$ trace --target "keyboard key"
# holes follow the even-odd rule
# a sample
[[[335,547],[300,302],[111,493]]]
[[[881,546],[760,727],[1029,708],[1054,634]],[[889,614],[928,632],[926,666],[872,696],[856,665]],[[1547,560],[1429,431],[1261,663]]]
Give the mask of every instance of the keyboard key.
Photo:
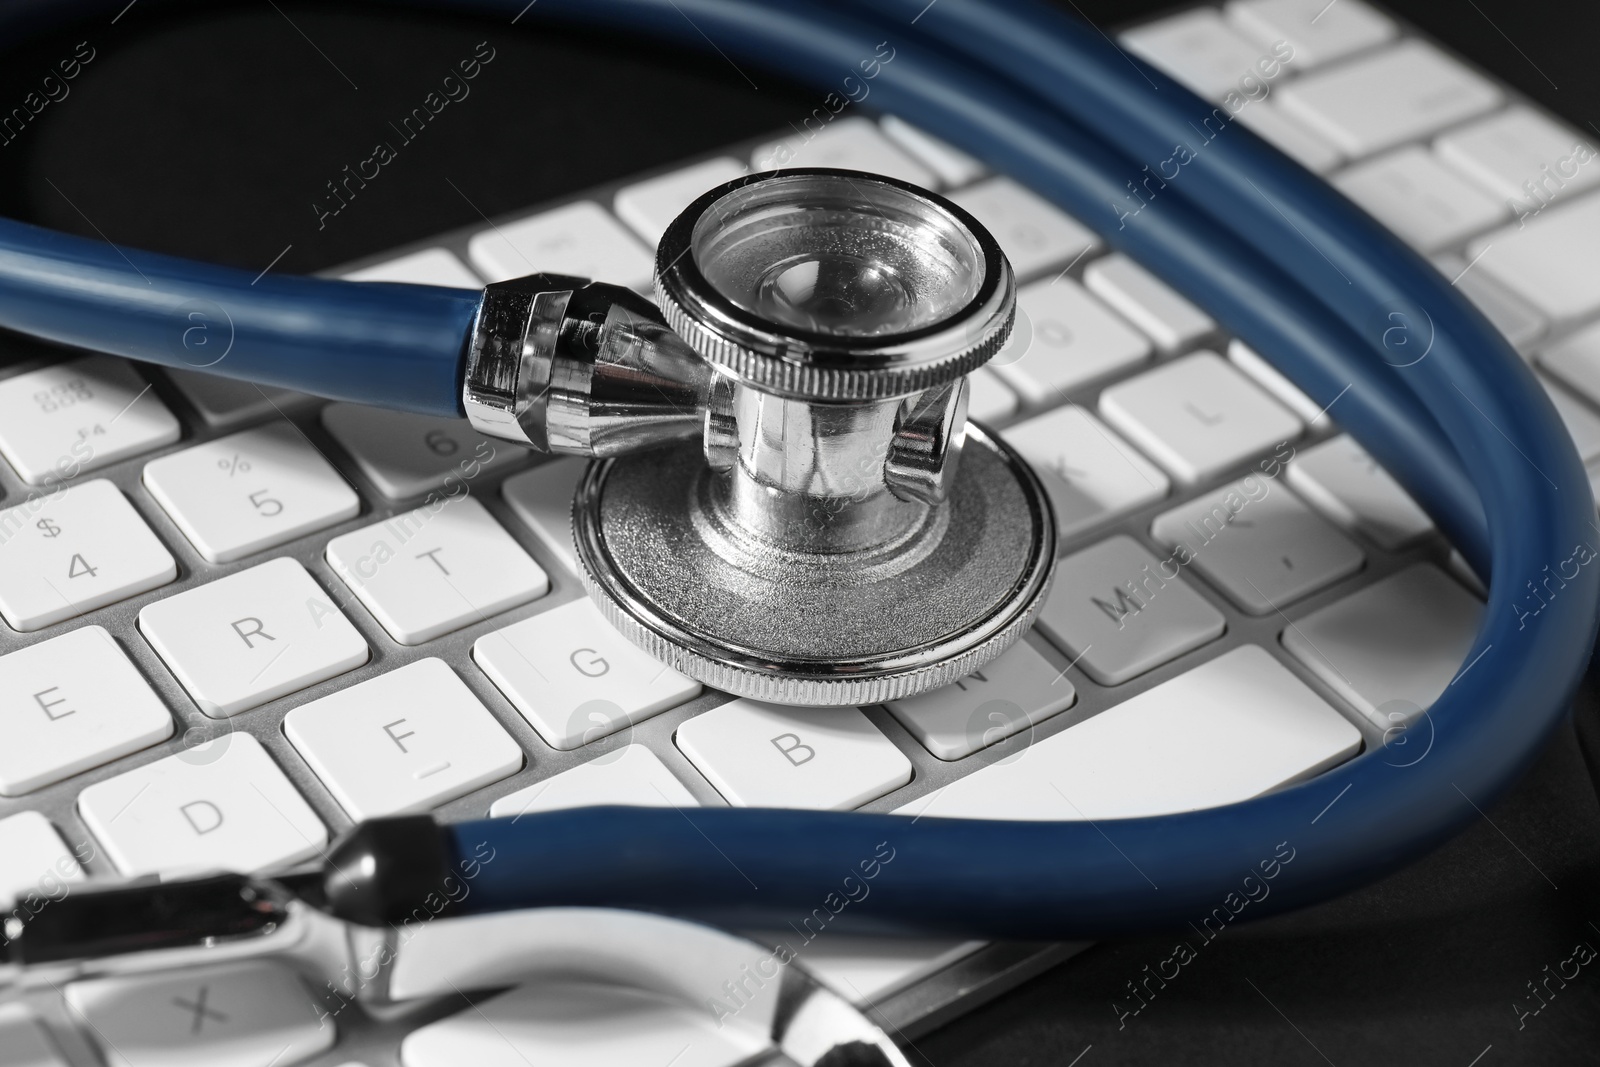
[[[331,540],[325,558],[397,642],[415,646],[542,596],[550,589],[547,575],[477,501],[463,495],[417,509]]]
[[[529,451],[504,441],[494,441],[476,432],[466,420],[416,414],[354,404],[337,403],[326,406],[322,412],[323,425],[353,459],[361,473],[389,500],[410,500],[432,491],[457,492],[484,472],[528,461]]]
[[[1587,463],[1600,456],[1600,416],[1596,416],[1587,406],[1544,377],[1538,376],[1570,435],[1581,459]]]
[[[1036,417],[1004,431],[1004,439],[1022,454],[1037,471],[1052,499],[1058,523],[1058,534],[1063,542],[1099,524],[1106,523],[1166,496],[1171,485],[1167,476],[1078,405],[1070,405]]]
[[[66,488],[0,514],[0,613],[13,628],[28,633],[164,585],[177,577],[176,561],[119,490],[110,482],[98,479]]]
[[[1398,551],[1428,536],[1435,529],[1431,519],[1393,478],[1352,438],[1342,435],[1301,452],[1287,467],[1288,483],[1331,520],[1347,530],[1358,532],[1388,551]]]
[[[1509,292],[1505,287],[1458,256],[1440,256],[1432,260],[1437,269],[1461,291],[1520,354],[1527,358],[1536,344],[1547,333],[1548,321],[1525,301]]]
[[[1262,100],[1240,111],[1236,116],[1243,125],[1312,172],[1327,175],[1343,162],[1344,157],[1338,150],[1291,118],[1272,100]]]
[[[1544,350],[1538,357],[1539,365],[1594,404],[1600,404],[1600,323],[1579,331],[1562,341]]]
[[[570,572],[581,573],[576,557],[571,522],[573,502],[579,482],[588,466],[588,461],[576,458],[564,457],[547,461],[534,470],[507,479],[503,484],[502,495],[519,519],[536,533],[544,544],[556,554]]]
[[[1192,344],[1216,328],[1215,322],[1200,309],[1128,256],[1117,253],[1092,262],[1085,269],[1084,282],[1089,291],[1152,338],[1163,353],[1171,354]]]
[[[0,1058],[0,1062],[9,1067],[69,1067],[69,1062],[60,1052],[44,1027],[23,1003],[0,1004]]]
[[[1473,272],[1482,270],[1556,324],[1564,324],[1600,311],[1600,193],[1551,207],[1525,224],[1520,223],[1481,237],[1470,245],[1468,254],[1478,260]]]
[[[1181,565],[1174,556],[1159,562],[1130,537],[1117,536],[1061,560],[1053,586],[1039,618],[1039,628],[1095,681],[1103,685],[1118,685],[1174,659],[1222,635],[1226,628],[1224,616],[1186,585],[1179,576]]]
[[[148,463],[142,477],[147,488],[204,558],[213,562],[231,562],[283,544],[356,515],[361,507],[358,496],[292,423],[284,420],[208,442]]]
[[[1483,612],[1483,604],[1438,569],[1428,564],[1416,564],[1298,620],[1282,633],[1282,645],[1320,680],[1383,731],[1410,724],[1431,704],[1463,669]],[[1536,608],[1541,602],[1529,596],[1526,601]]]
[[[1284,409],[1213,352],[1201,351],[1104,390],[1099,405],[1101,415],[1181,481],[1189,484],[1218,474],[1257,453],[1300,436],[1303,423]]]
[[[1279,75],[1284,68],[1280,57],[1250,40],[1228,25],[1215,9],[1199,8],[1143,25],[1119,35],[1123,46],[1204,98],[1218,102],[1231,93],[1244,94],[1244,86],[1256,86]]]
[[[1469,126],[1443,135],[1435,143],[1435,150],[1442,159],[1495,196],[1510,202],[1518,215],[1540,209],[1546,202],[1600,185],[1600,165],[1595,162],[1595,150],[1588,138],[1529,107],[1515,106]]]
[[[124,361],[106,356],[89,356],[58,363],[0,381],[0,451],[23,479],[31,485],[53,484],[178,440],[181,425],[140,376]]]
[[[742,698],[688,720],[677,729],[676,745],[729,803],[737,806],[844,810],[856,808],[909,782],[913,765],[858,709],[833,707],[809,708],[781,706]]]
[[[165,373],[210,428],[217,429],[233,429],[250,422],[285,413],[316,399],[304,394],[224,377],[215,374],[168,368]]]
[[[751,164],[754,171],[820,167],[848,169],[883,175],[926,188],[935,188],[938,181],[932,171],[897,147],[869,119],[854,117],[833,121],[819,131],[810,130],[792,137],[762,145],[752,153]]]
[[[631,744],[496,800],[488,810],[491,817],[511,817],[563,809],[599,805],[694,807],[698,802],[648,747],[642,744]]]
[[[34,907],[41,901],[58,899],[69,891],[68,884],[81,881],[84,876],[76,856],[66,846],[54,827],[45,816],[35,811],[24,811],[0,820],[0,907],[9,911],[13,906]],[[0,1037],[0,1050],[9,1047]]]
[[[593,603],[585,597],[477,639],[473,649],[474,660],[549,745],[562,751],[574,749],[698,696],[702,686],[648,655],[607,623]]]
[[[1040,280],[1019,289],[1017,322],[1009,342],[988,366],[1033,404],[1059,402],[1068,391],[1092,379],[1148,361],[1153,347],[1143,335],[1125,324],[1070,278]]]
[[[639,233],[650,246],[655,246],[668,226],[690,203],[709,190],[743,175],[747,169],[741,162],[730,157],[718,157],[625,187],[616,194],[615,203],[616,214]]]
[[[453,253],[443,248],[430,248],[342,274],[344,280],[356,282],[378,282],[405,283],[471,289],[483,289],[483,282]]]
[[[889,711],[928,751],[941,760],[957,760],[1002,741],[1074,705],[1077,691],[1065,674],[1025,641],[1019,641],[994,661],[949,686],[888,704]]]
[[[243,962],[159,974],[103,978],[69,984],[64,995],[73,1012],[86,1021],[108,1064],[129,1067],[289,1067],[333,1046],[338,1031],[291,969],[274,962]]]
[[[1234,26],[1265,48],[1284,40],[1293,48],[1295,67],[1305,70],[1382,44],[1397,36],[1397,28],[1391,20],[1359,0],[1233,0],[1227,7],[1227,15]]]
[[[523,755],[517,744],[444,661],[430,657],[293,709],[284,720],[284,733],[353,820],[426,811],[514,773],[522,767]]]
[[[525,1067],[551,1065],[583,1065],[589,1067],[739,1067],[765,1062],[765,1032],[754,1026],[718,1026],[715,1015],[703,1006],[631,990],[620,984],[548,979],[523,984],[453,1015],[424,1025],[406,1036],[399,1051],[402,1067]],[[752,950],[751,961],[759,960],[761,953]]]
[[[1026,758],[985,767],[897,810],[899,814],[935,817],[1046,820],[1101,820],[1171,814],[1239,802],[1311,777],[1354,756],[1361,746],[1360,731],[1261,648],[1246,644],[1029,747]]]
[[[1419,251],[1430,253],[1459,242],[1501,221],[1507,213],[1503,204],[1446,168],[1426,148],[1411,146],[1347,169],[1332,180],[1335,187]]]
[[[167,709],[109,633],[101,626],[86,626],[0,657],[0,734],[7,740],[0,748],[0,796],[18,796],[164,740],[174,732],[174,722]]]
[[[1242,341],[1234,339],[1230,341],[1227,355],[1230,362],[1298,416],[1312,430],[1329,421],[1327,411],[1303,392],[1278,369]]]
[[[122,875],[132,877],[157,873],[166,878],[218,870],[246,873],[293,864],[319,855],[329,840],[325,827],[257,740],[247,733],[231,733],[85,788],[79,796],[79,813]]]
[[[944,186],[955,188],[969,184],[986,174],[986,169],[981,162],[963,151],[894,115],[885,115],[880,121],[880,130],[900,147],[933,170]]]
[[[651,283],[653,256],[625,227],[594,202],[581,201],[531,217],[494,226],[472,236],[467,250],[475,268],[487,281],[495,282],[541,272],[574,275],[637,288],[647,288]]]
[[[1192,565],[1248,614],[1267,615],[1360,570],[1365,555],[1354,543],[1282,488],[1263,476],[1251,475],[1237,483],[1187,503],[1158,517],[1152,525],[1151,537],[1170,548],[1185,547],[1192,555]]]
[[[1000,175],[950,195],[950,199],[969,212],[992,233],[1009,259],[1018,276],[1023,279],[1047,269],[1059,271],[1100,243],[1092,231],[1044,199],[1009,178]]]
[[[1499,88],[1427,42],[1413,39],[1322,72],[1312,73],[1280,88],[1279,101],[1285,112],[1352,157],[1365,156],[1425,136],[1499,106],[1504,96]]]
[[[980,368],[968,375],[969,393],[967,414],[969,418],[985,423],[1000,420],[1014,413],[1019,402],[1016,394],[1009,389],[998,376],[986,368]]]
[[[278,558],[151,604],[140,611],[139,628],[204,713],[215,718],[232,716],[360,666],[370,657],[367,643],[301,565],[291,558]]]

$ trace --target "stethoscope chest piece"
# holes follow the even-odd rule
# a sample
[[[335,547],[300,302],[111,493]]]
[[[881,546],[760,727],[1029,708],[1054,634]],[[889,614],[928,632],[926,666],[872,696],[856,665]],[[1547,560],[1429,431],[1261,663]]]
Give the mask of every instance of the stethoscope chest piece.
[[[1055,546],[1054,517],[1044,490],[1025,462],[993,435],[966,422],[967,375],[1004,345],[1014,317],[1014,277],[994,241],[975,220],[941,198],[887,179],[837,170],[750,176],[711,191],[687,209],[665,233],[658,252],[657,290],[666,324],[710,366],[701,430],[696,438],[591,464],[574,504],[574,533],[587,587],[608,618],[634,641],[689,676],[738,695],[791,704],[853,705],[894,699],[955,681],[1000,653],[1030,625],[1048,586]]]
[[[1050,583],[1056,538],[1051,502],[1027,464],[996,437],[966,421],[967,376],[1005,345],[1016,313],[1014,273],[992,236],[959,206],[903,182],[852,171],[796,170],[743,177],[705,193],[670,225],[657,248],[656,307],[627,289],[564,276],[536,275],[487,287],[468,354],[462,400],[478,429],[544,450],[594,457],[574,503],[573,532],[586,586],[605,615],[632,640],[685,674],[732,693],[782,703],[848,706],[896,699],[952,682],[998,655],[1030,625]]]
[[[894,546],[838,552],[809,551],[762,540],[740,526],[727,498],[728,478],[709,471],[694,449],[683,447],[592,464],[575,501],[574,530],[587,588],[608,619],[638,645],[684,673],[728,692],[778,703],[857,706],[897,699],[953,682],[1000,654],[1032,623],[1047,585],[1055,534],[1046,501],[1031,471],[992,436],[970,425],[960,468],[944,500]]]

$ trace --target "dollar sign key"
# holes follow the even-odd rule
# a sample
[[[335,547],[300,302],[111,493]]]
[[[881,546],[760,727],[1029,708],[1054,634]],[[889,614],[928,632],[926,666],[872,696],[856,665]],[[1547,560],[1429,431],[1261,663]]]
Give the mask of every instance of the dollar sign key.
[[[42,531],[45,537],[50,538],[54,538],[58,536],[62,533],[62,529],[49,518],[42,518],[36,523],[36,527]]]

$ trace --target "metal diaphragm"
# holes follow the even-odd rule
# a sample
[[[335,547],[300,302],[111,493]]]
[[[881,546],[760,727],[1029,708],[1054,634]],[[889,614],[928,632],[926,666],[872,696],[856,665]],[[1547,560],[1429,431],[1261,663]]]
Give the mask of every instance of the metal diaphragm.
[[[574,535],[588,590],[607,618],[634,642],[687,675],[739,695],[793,705],[860,705],[896,699],[954,682],[1000,654],[1030,626],[1050,585],[1056,540],[1053,510],[1041,484],[1018,454],[966,419],[966,376],[1003,346],[1015,315],[1015,277],[995,241],[973,217],[940,196],[891,179],[848,171],[809,170],[747,176],[704,194],[668,227],[657,254],[657,291],[665,321],[712,369],[702,437],[591,464],[574,504]]]

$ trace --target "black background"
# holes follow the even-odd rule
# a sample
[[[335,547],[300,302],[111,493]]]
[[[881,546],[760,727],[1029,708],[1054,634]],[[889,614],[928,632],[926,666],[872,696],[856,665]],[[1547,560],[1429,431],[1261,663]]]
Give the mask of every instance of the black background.
[[[660,55],[639,46],[542,28],[332,4],[268,3],[157,6],[116,0],[68,32],[11,45],[0,62],[0,99],[8,110],[83,39],[97,52],[64,101],[50,105],[16,142],[0,147],[0,213],[69,231],[258,270],[313,271],[777,128],[809,112],[813,98],[752,67],[741,73],[716,55]],[[1520,1030],[1513,1006],[1581,940],[1600,949],[1600,813],[1569,728],[1524,783],[1463,835],[1398,875],[1320,908],[1228,930],[1120,1032],[1111,1005],[1129,980],[1171,953],[1170,936],[1104,944],[908,1048],[912,1059],[941,1067],[1001,1064],[1218,1064],[1440,1064],[1454,1067],[1600,1062],[1600,961],[1588,967]],[[1589,0],[1394,0],[1389,7],[1590,133],[1600,136],[1600,6]],[[320,230],[313,206],[342,167],[366,157],[391,120],[405,113],[483,39],[497,50],[467,98],[450,109]],[[1080,10],[1107,28],[1169,7],[1165,2],[1078,0]]]

